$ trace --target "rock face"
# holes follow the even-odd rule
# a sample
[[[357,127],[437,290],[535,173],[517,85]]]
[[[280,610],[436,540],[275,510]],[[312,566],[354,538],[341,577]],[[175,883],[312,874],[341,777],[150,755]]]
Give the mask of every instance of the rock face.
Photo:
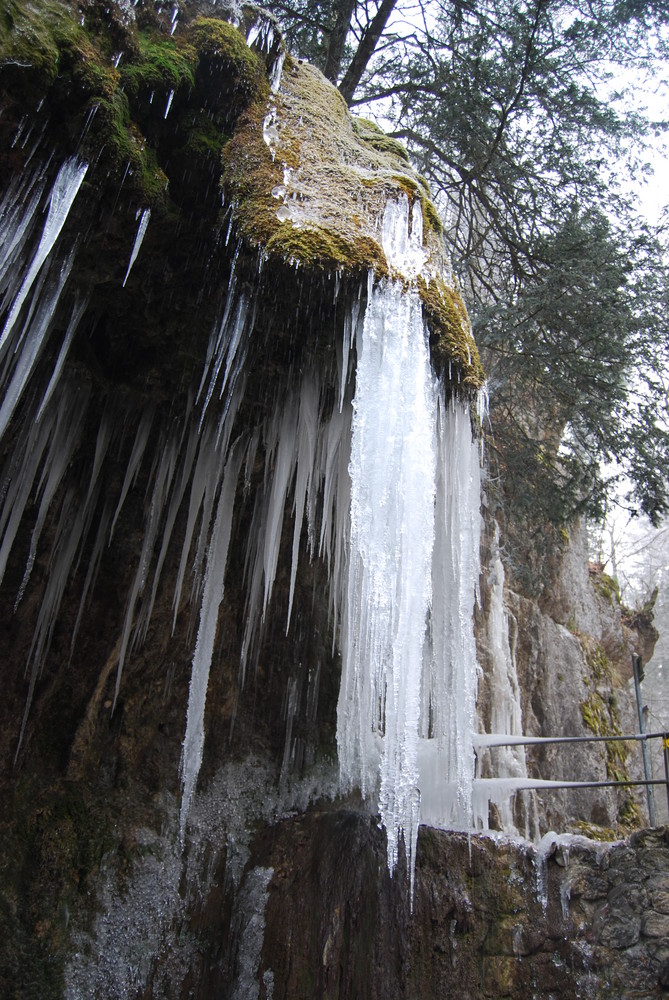
[[[588,563],[585,535],[577,526],[556,557],[554,570],[540,600],[524,596],[502,582],[504,591],[495,597],[501,563],[488,554],[482,586],[482,608],[478,615],[478,649],[483,672],[479,693],[479,714],[487,731],[497,731],[491,721],[499,715],[500,687],[494,685],[499,662],[506,649],[506,671],[513,674],[515,728],[503,730],[541,737],[606,736],[637,733],[638,723],[630,685],[632,653],[647,661],[657,633],[646,627],[630,628],[622,611],[614,582]],[[622,835],[640,824],[642,815],[647,816],[644,795],[624,789],[541,791],[531,802],[528,793],[515,797],[516,823],[519,831],[544,833],[552,829],[588,832],[596,836]],[[522,760],[523,773],[538,779],[600,781],[642,777],[642,759],[639,743],[605,743],[527,747]],[[487,773],[498,774],[505,763],[498,751],[490,751],[484,764]],[[509,776],[520,772],[518,760],[506,765]],[[501,610],[493,614],[494,600],[499,602]],[[509,689],[504,697],[513,698]]]
[[[347,463],[341,414],[350,366],[343,349],[344,315],[367,294],[359,272],[389,270],[372,219],[383,197],[403,197],[422,213],[429,253],[440,267],[437,216],[403,152],[369,123],[355,121],[315,72],[285,60],[286,89],[275,94],[283,43],[255,8],[209,3],[161,5],[16,1],[0,22],[0,121],[2,388],[2,699],[0,706],[0,981],[7,998],[443,996],[521,996],[582,989],[580,965],[556,965],[555,954],[573,953],[554,933],[573,934],[553,914],[561,877],[549,860],[548,918],[541,915],[529,853],[487,840],[466,838],[423,830],[419,843],[413,917],[402,867],[391,881],[377,819],[337,799],[334,729],[340,668],[327,596],[330,563],[337,560],[325,510],[344,481]],[[664,890],[644,887],[644,909],[626,872],[604,877],[584,846],[585,883],[599,885],[604,896],[581,896],[592,927],[572,932],[593,943],[599,961],[586,970],[595,990],[617,989],[610,956],[636,954],[648,982],[664,975]],[[554,723],[537,692],[563,681],[543,661],[559,639],[579,673],[585,645],[568,630],[568,601],[556,619],[512,594],[506,602],[517,624],[516,652],[528,724],[546,732]],[[221,603],[206,689],[206,740],[187,823],[180,811],[186,712],[203,589],[218,587],[205,556],[212,535],[222,552]],[[449,393],[472,393],[482,375],[458,291],[448,273],[420,286],[435,367],[450,370]],[[311,501],[296,533],[272,491],[277,467],[292,482],[294,471],[280,451],[281,405],[297,396],[314,407],[313,476],[332,488]],[[334,142],[340,158],[329,169],[354,178],[363,208],[325,230],[313,223],[316,161],[328,168]],[[300,90],[319,89],[308,120],[317,124],[328,101],[340,120],[339,140],[309,141],[309,174],[300,177],[295,134]],[[662,869],[665,847],[659,835],[617,850]],[[311,375],[319,380],[314,402],[305,388]],[[237,492],[235,523],[225,517]],[[265,580],[276,558],[273,589]]]
[[[116,878],[108,880],[104,908],[88,936],[79,932],[67,972],[67,996],[122,996],[185,997],[193,994],[219,998],[250,997],[308,1000],[315,998],[465,998],[588,997],[598,1000],[628,997],[653,998],[663,995],[669,950],[667,891],[669,875],[669,834],[665,829],[634,834],[628,841],[605,845],[577,837],[545,842],[540,849],[508,841],[421,828],[412,911],[402,871],[391,880],[386,864],[384,838],[374,818],[357,811],[315,808],[261,828],[248,844],[247,862],[241,869],[238,855],[199,843],[187,863],[188,890],[177,888],[182,866],[161,855],[157,840],[149,835],[126,874],[126,889],[120,895]],[[262,769],[255,766],[254,780],[262,782]]]

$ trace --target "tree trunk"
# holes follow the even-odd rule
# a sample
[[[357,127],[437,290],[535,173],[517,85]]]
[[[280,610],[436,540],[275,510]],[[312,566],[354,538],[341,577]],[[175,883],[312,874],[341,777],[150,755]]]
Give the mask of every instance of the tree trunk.
[[[335,84],[341,71],[341,65],[344,53],[346,40],[351,24],[351,20],[357,4],[357,0],[342,0],[337,6],[337,14],[335,23],[330,34],[324,73],[327,79]]]
[[[365,30],[357,50],[340,84],[339,89],[346,101],[350,102],[364,72],[373,54],[393,10],[396,5],[396,0],[383,0],[376,14]]]

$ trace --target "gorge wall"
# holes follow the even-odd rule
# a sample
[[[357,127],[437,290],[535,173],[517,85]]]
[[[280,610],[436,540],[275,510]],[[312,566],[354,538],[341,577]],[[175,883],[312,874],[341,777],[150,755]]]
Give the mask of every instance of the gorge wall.
[[[286,58],[277,30],[256,8],[213,4],[22,4],[6,4],[0,29],[1,361],[3,687],[0,733],[0,977],[6,997],[240,997],[624,996],[632,976],[639,996],[657,996],[666,980],[668,856],[663,834],[640,834],[624,845],[561,848],[537,866],[532,847],[422,828],[413,852],[400,824],[397,871],[388,873],[385,832],[356,787],[341,792],[336,743],[342,605],[336,582],[345,575],[352,401],[360,327],[381,282],[413,287],[445,413],[461,408],[468,437],[482,371],[428,192],[401,148],[368,121],[352,119],[337,92],[309,67]],[[490,678],[502,670],[530,734],[559,735],[615,725],[610,709],[635,635],[624,631],[617,603],[588,572],[577,539],[563,551],[542,604],[504,588],[491,524],[478,621],[481,720],[488,728],[501,699]],[[625,834],[635,819],[625,797],[555,793],[517,803],[512,820],[521,833],[586,825]],[[606,751],[567,762],[561,776],[605,775],[613,765]],[[383,241],[386,204],[405,207],[405,241]],[[530,774],[554,777],[558,767],[547,749],[522,762]],[[416,871],[412,912],[406,864]]]

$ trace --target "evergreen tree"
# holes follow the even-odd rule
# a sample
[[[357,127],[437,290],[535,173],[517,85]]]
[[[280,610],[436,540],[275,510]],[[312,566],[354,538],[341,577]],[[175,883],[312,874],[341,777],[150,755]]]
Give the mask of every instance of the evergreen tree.
[[[542,524],[562,525],[579,512],[601,513],[607,491],[618,474],[607,471],[618,461],[632,484],[630,503],[656,520],[669,511],[669,424],[665,372],[669,350],[667,315],[667,260],[662,227],[655,230],[639,216],[632,191],[647,178],[647,145],[666,127],[633,108],[626,80],[645,87],[666,68],[669,9],[662,0],[425,0],[421,2],[288,0],[268,5],[283,24],[291,49],[321,66],[357,112],[377,117],[391,134],[404,140],[415,162],[431,183],[490,380],[492,431],[489,453],[499,464],[502,497],[539,530]]]

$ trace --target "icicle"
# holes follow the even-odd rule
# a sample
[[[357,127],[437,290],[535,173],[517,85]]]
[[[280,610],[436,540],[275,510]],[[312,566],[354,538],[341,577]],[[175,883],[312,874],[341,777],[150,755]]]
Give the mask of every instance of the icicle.
[[[440,404],[438,426],[437,499],[435,514],[435,545],[432,564],[433,598],[431,621],[430,671],[423,694],[423,718],[420,749],[421,821],[440,827],[472,829],[472,784],[474,775],[473,735],[475,727],[475,709],[477,666],[472,622],[476,582],[479,574],[480,500],[480,472],[477,447],[472,435],[469,411],[464,404],[457,402],[454,409]]]
[[[162,515],[168,500],[170,487],[175,469],[178,447],[178,442],[170,435],[163,447],[158,453],[159,457],[155,470],[148,518],[144,530],[144,537],[137,569],[126,608],[120,646],[114,695],[114,707],[118,698],[122,674],[127,654],[132,647],[131,636],[137,602],[144,589],[154,547],[162,520]]]
[[[87,300],[83,298],[76,298],[69,324],[48,384],[35,418],[36,422],[40,420],[57,385],[71,344],[78,325],[87,305]]]
[[[17,295],[12,304],[0,337],[0,350],[2,350],[17,321],[20,311],[44,262],[50,253],[65,223],[70,209],[86,173],[88,165],[71,158],[63,164],[57,176],[50,196],[49,209],[40,242]]]
[[[270,494],[266,528],[264,534],[263,559],[264,583],[264,591],[262,615],[264,621],[275,578],[283,521],[284,509],[289,487],[295,467],[295,454],[297,419],[297,402],[291,397],[286,403],[281,422],[276,429],[276,452],[272,480],[272,489]]]
[[[270,88],[273,93],[278,93],[280,87],[284,63],[286,55],[285,51],[282,51],[273,63],[269,76],[270,76]]]
[[[350,527],[350,489],[351,481],[349,472],[352,408],[349,394],[342,409],[335,404],[329,420],[321,429],[318,446],[320,453],[317,482],[321,482],[322,502],[321,529],[319,541],[319,554],[325,557],[330,579],[330,606],[333,618],[333,643],[335,643],[344,603],[347,583]],[[315,520],[315,490],[311,492],[308,510],[310,536],[313,536]],[[310,537],[311,546],[313,555],[313,542]]]
[[[392,873],[403,839],[412,893],[418,821],[470,826],[474,755],[472,741],[477,670],[472,615],[478,568],[478,542],[480,533],[478,448],[473,440],[468,408],[458,401],[447,407],[431,370],[426,332],[417,290],[396,284],[370,285],[362,330],[356,340],[358,355],[351,441],[351,515],[348,587],[342,631],[342,677],[338,707],[337,740],[343,786],[359,785],[364,796],[376,796],[388,842],[388,863]],[[387,259],[411,284],[425,263],[420,210],[410,213],[404,197],[386,208],[382,236]]]
[[[198,436],[192,427],[187,444],[180,466],[179,480],[176,487],[173,491],[161,536],[161,547],[156,562],[151,590],[145,605],[142,609],[142,615],[137,627],[137,635],[139,643],[144,643],[156,598],[162,570],[175,523],[191,474],[198,442]]]
[[[149,405],[143,412],[138,425],[133,448],[127,466],[123,484],[111,525],[109,535],[109,541],[111,542],[117,520],[127,495],[137,476],[148,441],[154,418],[154,408]]]
[[[51,501],[63,477],[73,453],[78,444],[87,406],[87,395],[65,385],[54,404],[39,423],[32,423],[26,435],[20,435],[8,472],[9,484],[0,516],[0,534],[2,538],[0,549],[0,581],[4,575],[8,558],[40,465],[44,459],[43,483],[39,485],[43,492],[42,500],[33,532],[29,557],[20,594],[30,574],[41,529]]]
[[[515,644],[511,642],[509,617],[504,606],[504,570],[499,551],[499,529],[496,524],[492,541],[489,574],[490,596],[487,629],[492,665],[489,678],[491,711],[490,728],[492,733],[521,737],[523,732],[521,710],[520,693],[515,655]],[[508,777],[527,778],[525,746],[500,746],[495,754],[495,772],[501,780]],[[501,829],[510,834],[518,834],[513,815],[513,799],[508,795],[499,805]],[[476,819],[478,826],[486,828],[488,817],[487,801]]]
[[[187,520],[173,598],[173,614],[172,631],[174,631],[183,589],[183,584],[196,523],[206,495],[214,492],[217,484],[216,461],[221,462],[213,443],[213,429],[209,425],[200,437],[198,455],[191,483]],[[213,502],[212,498],[208,512],[203,513],[203,530],[206,536],[209,524],[209,518]],[[194,578],[198,577],[198,569],[194,566],[193,571]]]
[[[46,418],[44,432],[51,436],[48,452],[44,464],[42,476],[36,492],[41,498],[38,514],[31,536],[30,548],[23,579],[16,599],[15,608],[21,600],[31,574],[36,556],[38,544],[48,512],[80,440],[86,409],[85,403],[77,409],[76,403],[82,403],[79,394],[67,390],[61,396],[58,407],[52,418],[53,425]],[[28,489],[32,485],[28,476]]]
[[[83,586],[76,620],[74,625],[70,642],[70,656],[72,656],[78,633],[88,601],[88,597],[94,586],[99,570],[112,512],[111,503],[105,503],[102,514],[98,522],[98,528],[92,551],[88,561],[87,571]]]
[[[72,256],[62,267],[55,282],[46,281],[50,289],[44,296],[40,296],[34,316],[29,324],[27,332],[23,335],[18,356],[11,381],[6,390],[0,411],[0,437],[3,435],[36,363],[54,316],[60,295],[71,270]]]
[[[147,208],[142,212],[137,232],[126,273],[122,285],[124,288],[132,268],[135,262],[144,239],[151,215],[151,209]]]
[[[318,423],[318,413],[319,391],[317,383],[309,378],[304,378],[301,389],[297,435],[297,471],[295,487],[293,543],[286,634],[289,628],[294,595],[300,542],[306,498],[311,484],[315,461]]]
[[[209,672],[216,634],[219,607],[223,596],[224,580],[234,504],[234,499],[244,450],[237,442],[233,448],[225,468],[208,555],[197,640],[193,660],[189,692],[186,732],[183,745],[181,771],[183,786],[180,816],[180,842],[184,844],[186,825],[191,802],[201,763],[204,740],[204,715]]]
[[[215,390],[222,365],[224,361],[226,366],[222,383],[219,389],[219,399],[223,396],[234,363],[246,328],[249,304],[248,296],[242,294],[237,301],[233,324],[229,324],[232,303],[236,299],[231,295],[228,300],[216,343],[216,357],[205,399],[202,408],[200,422],[200,429],[203,424],[206,412]]]
[[[31,665],[29,687],[14,762],[18,759],[36,683],[49,648],[66,585],[92,511],[91,507],[82,506],[74,490],[70,487],[64,499],[52,549],[46,586],[42,598],[28,658]]]
[[[7,191],[0,207],[0,290],[5,291],[8,274],[24,246],[26,237],[30,230],[40,201],[43,193],[43,186],[39,182],[25,210],[19,198],[22,189],[11,186]]]
[[[412,873],[419,816],[418,767],[417,759],[421,677],[427,613],[430,605],[430,570],[434,533],[436,385],[430,366],[428,345],[418,293],[405,294],[399,284],[374,289],[366,312],[357,367],[351,449],[351,525],[347,607],[343,641],[343,668],[338,709],[337,739],[341,773],[346,785],[360,784],[364,795],[376,792],[378,779],[379,807],[388,838],[388,865],[395,869],[401,836]]]

